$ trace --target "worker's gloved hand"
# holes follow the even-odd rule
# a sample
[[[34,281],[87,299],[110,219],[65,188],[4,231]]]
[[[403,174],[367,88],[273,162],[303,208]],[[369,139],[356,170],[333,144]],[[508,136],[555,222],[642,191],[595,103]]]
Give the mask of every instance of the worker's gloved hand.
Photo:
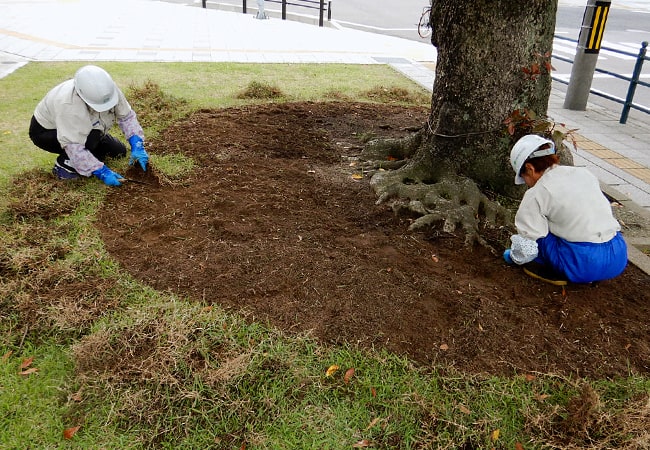
[[[107,185],[112,186],[120,186],[121,184],[120,179],[121,181],[124,177],[108,168],[105,164],[103,167],[92,172],[93,175],[95,176]]]
[[[131,154],[129,162],[130,165],[137,161],[140,165],[145,172],[149,158],[149,156],[145,150],[143,141],[141,137],[136,135],[132,135],[128,140],[131,146]]]
[[[506,249],[503,254],[503,257],[506,263],[509,264],[514,264],[514,262],[511,257],[511,249]]]

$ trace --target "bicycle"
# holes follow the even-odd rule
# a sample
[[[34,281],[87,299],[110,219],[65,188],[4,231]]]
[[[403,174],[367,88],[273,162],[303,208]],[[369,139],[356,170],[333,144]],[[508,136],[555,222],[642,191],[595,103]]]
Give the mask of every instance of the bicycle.
[[[432,26],[430,20],[431,6],[426,6],[428,7],[424,7],[420,19],[418,23],[418,33],[421,38],[425,38],[430,36],[432,32]]]

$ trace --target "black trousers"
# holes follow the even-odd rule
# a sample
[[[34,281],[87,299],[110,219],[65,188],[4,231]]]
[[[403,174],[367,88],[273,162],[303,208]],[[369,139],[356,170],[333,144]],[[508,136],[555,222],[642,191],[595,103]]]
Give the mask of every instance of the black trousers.
[[[93,129],[89,134],[85,143],[85,148],[91,152],[97,159],[103,162],[107,157],[116,158],[126,156],[126,146],[120,141],[109,134],[104,134],[99,130]],[[45,129],[32,115],[29,131],[30,138],[35,145],[40,148],[51,153],[58,154],[57,160],[61,165],[67,159],[67,155],[57,140],[57,129]]]

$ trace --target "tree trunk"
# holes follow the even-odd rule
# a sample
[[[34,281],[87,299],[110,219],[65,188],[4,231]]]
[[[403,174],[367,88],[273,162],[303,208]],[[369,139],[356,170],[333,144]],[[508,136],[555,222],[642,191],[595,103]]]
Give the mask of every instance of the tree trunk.
[[[526,130],[515,129],[515,136],[508,135],[504,121],[516,110],[529,110],[540,116],[545,116],[551,87],[550,60],[556,16],[557,0],[529,0],[525,2],[514,2],[510,0],[434,0],[430,18],[433,29],[431,41],[437,48],[438,56],[426,142],[415,159],[426,165],[433,181],[443,175],[440,171],[450,169],[456,173],[472,178],[482,187],[506,194],[513,194],[513,176],[509,163],[509,151],[514,140]]]
[[[510,0],[432,0],[430,19],[432,27],[432,44],[437,47],[438,57],[430,113],[426,128],[413,137],[398,141],[371,142],[365,147],[362,160],[386,161],[386,156],[405,160],[397,170],[376,172],[370,182],[379,197],[378,203],[391,201],[395,212],[419,215],[409,228],[416,229],[442,225],[443,232],[453,233],[460,227],[466,233],[466,243],[483,242],[480,229],[510,224],[510,212],[484,195],[487,190],[511,197],[521,196],[523,190],[513,184],[514,175],[509,163],[510,150],[516,139],[530,132],[550,131],[546,115],[551,86],[550,59],[558,0],[529,0],[525,2],[514,2]]]

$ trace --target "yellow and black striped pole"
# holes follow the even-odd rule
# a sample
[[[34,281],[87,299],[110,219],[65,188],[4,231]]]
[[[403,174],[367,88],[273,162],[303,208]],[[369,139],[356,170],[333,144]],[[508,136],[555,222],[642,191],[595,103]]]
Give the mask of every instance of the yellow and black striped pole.
[[[588,0],[577,45],[576,54],[572,67],[571,75],[564,103],[564,108],[574,110],[585,110],[602,41],[604,35],[605,27],[611,4],[611,0]]]

